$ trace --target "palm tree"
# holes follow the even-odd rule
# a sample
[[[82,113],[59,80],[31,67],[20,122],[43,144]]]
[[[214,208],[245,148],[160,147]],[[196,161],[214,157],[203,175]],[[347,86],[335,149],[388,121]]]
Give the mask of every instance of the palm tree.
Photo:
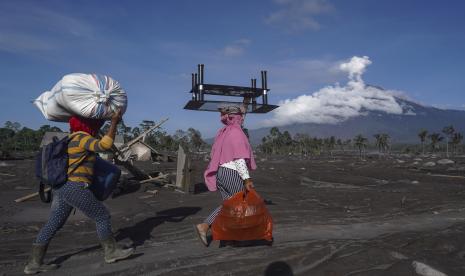
[[[323,141],[324,148],[325,148],[331,157],[332,157],[332,150],[333,150],[336,143],[336,140],[334,136],[332,136],[328,138],[324,138]]]
[[[343,145],[349,147],[351,145],[352,141],[351,139],[347,139],[343,141]]]
[[[381,134],[375,134],[374,137],[376,140],[375,139],[375,144],[378,149],[378,155],[380,159],[381,156],[381,152],[383,147],[382,144],[383,146],[382,138]]]
[[[461,133],[457,132],[456,131],[452,137],[451,143],[453,146],[453,154],[455,154],[457,149],[457,147],[461,142],[463,139],[463,135]]]
[[[354,138],[354,142],[357,147],[358,147],[360,155],[360,159],[362,160],[362,150],[364,150],[365,149],[367,145],[368,139],[364,137],[360,134]]]
[[[389,147],[389,140],[390,136],[389,135],[385,133],[380,133],[382,134],[375,134],[374,136],[376,140],[376,146],[378,147],[379,155],[381,152],[385,153],[388,151]]]
[[[449,157],[449,142],[453,135],[455,131],[454,127],[451,125],[449,126],[444,127],[442,131],[445,135],[446,139],[446,156]]]
[[[427,136],[431,140],[430,143],[432,150],[433,154],[434,153],[437,147],[437,144],[443,140],[445,138],[438,133],[433,133]]]
[[[336,145],[339,146],[339,147],[342,152],[344,152],[344,146],[341,139],[337,139],[336,141]]]
[[[418,133],[418,137],[420,138],[422,149],[422,153],[424,156],[425,152],[425,146],[424,146],[426,139],[428,135],[428,131],[424,129],[423,129]]]
[[[389,141],[390,137],[387,133],[382,133],[381,136],[382,145],[384,153],[388,152],[388,151],[390,147]]]
[[[324,145],[323,140],[324,139],[314,137],[312,140],[312,146],[315,153],[319,156],[321,153]]]

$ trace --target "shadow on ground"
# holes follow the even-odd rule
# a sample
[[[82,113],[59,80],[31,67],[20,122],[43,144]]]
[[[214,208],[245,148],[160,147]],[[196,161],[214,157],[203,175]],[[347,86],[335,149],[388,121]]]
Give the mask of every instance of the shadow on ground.
[[[277,262],[270,263],[267,267],[264,273],[264,276],[294,276],[294,274],[290,265],[285,262],[281,261],[275,261]]]
[[[129,227],[122,228],[117,231],[116,240],[122,240],[128,237],[132,242],[134,246],[138,246],[142,245],[146,241],[151,239],[152,237],[151,233],[155,227],[159,226],[165,222],[180,222],[189,216],[194,215],[202,209],[199,207],[178,207],[157,212],[157,215],[154,217],[148,218],[133,225]]]

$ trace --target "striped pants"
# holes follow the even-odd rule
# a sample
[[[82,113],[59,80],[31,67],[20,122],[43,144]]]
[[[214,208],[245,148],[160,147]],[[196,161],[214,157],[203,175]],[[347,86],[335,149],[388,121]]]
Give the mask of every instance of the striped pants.
[[[34,243],[43,244],[48,244],[59,229],[64,225],[74,207],[82,212],[88,217],[95,221],[98,237],[101,240],[107,239],[112,233],[110,218],[110,214],[102,202],[98,201],[92,192],[87,187],[85,183],[75,182],[66,182],[63,186],[53,191],[53,200],[51,206],[51,213],[48,221],[41,229]]]
[[[232,169],[227,168],[223,167],[219,167],[216,177],[217,187],[221,194],[223,201],[229,199],[235,194],[244,190],[244,186],[243,181],[238,172]],[[215,219],[223,206],[219,206],[205,219],[204,223],[209,224],[207,225],[212,225]]]

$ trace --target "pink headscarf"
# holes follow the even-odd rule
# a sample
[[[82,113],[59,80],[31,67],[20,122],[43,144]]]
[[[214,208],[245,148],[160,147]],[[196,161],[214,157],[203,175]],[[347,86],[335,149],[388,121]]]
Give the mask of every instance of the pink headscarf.
[[[215,138],[211,153],[211,160],[204,174],[205,183],[210,191],[217,191],[216,180],[216,174],[220,165],[237,159],[245,159],[246,162],[249,169],[254,170],[256,169],[256,165],[251,147],[247,138],[241,128],[241,125],[243,121],[243,115],[235,114],[225,114],[221,116],[221,122],[226,125],[219,130]]]

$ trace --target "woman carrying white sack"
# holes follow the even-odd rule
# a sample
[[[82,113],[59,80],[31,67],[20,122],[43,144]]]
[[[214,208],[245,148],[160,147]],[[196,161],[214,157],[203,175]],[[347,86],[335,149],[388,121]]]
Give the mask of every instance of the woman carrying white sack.
[[[72,116],[76,115],[84,118],[95,119],[110,119],[116,110],[120,110],[124,113],[127,107],[127,95],[118,82],[112,78],[108,76],[93,74],[74,73],[66,75],[53,87],[51,91],[46,91],[35,100],[33,102],[42,113],[47,120],[62,122],[67,122]]]

